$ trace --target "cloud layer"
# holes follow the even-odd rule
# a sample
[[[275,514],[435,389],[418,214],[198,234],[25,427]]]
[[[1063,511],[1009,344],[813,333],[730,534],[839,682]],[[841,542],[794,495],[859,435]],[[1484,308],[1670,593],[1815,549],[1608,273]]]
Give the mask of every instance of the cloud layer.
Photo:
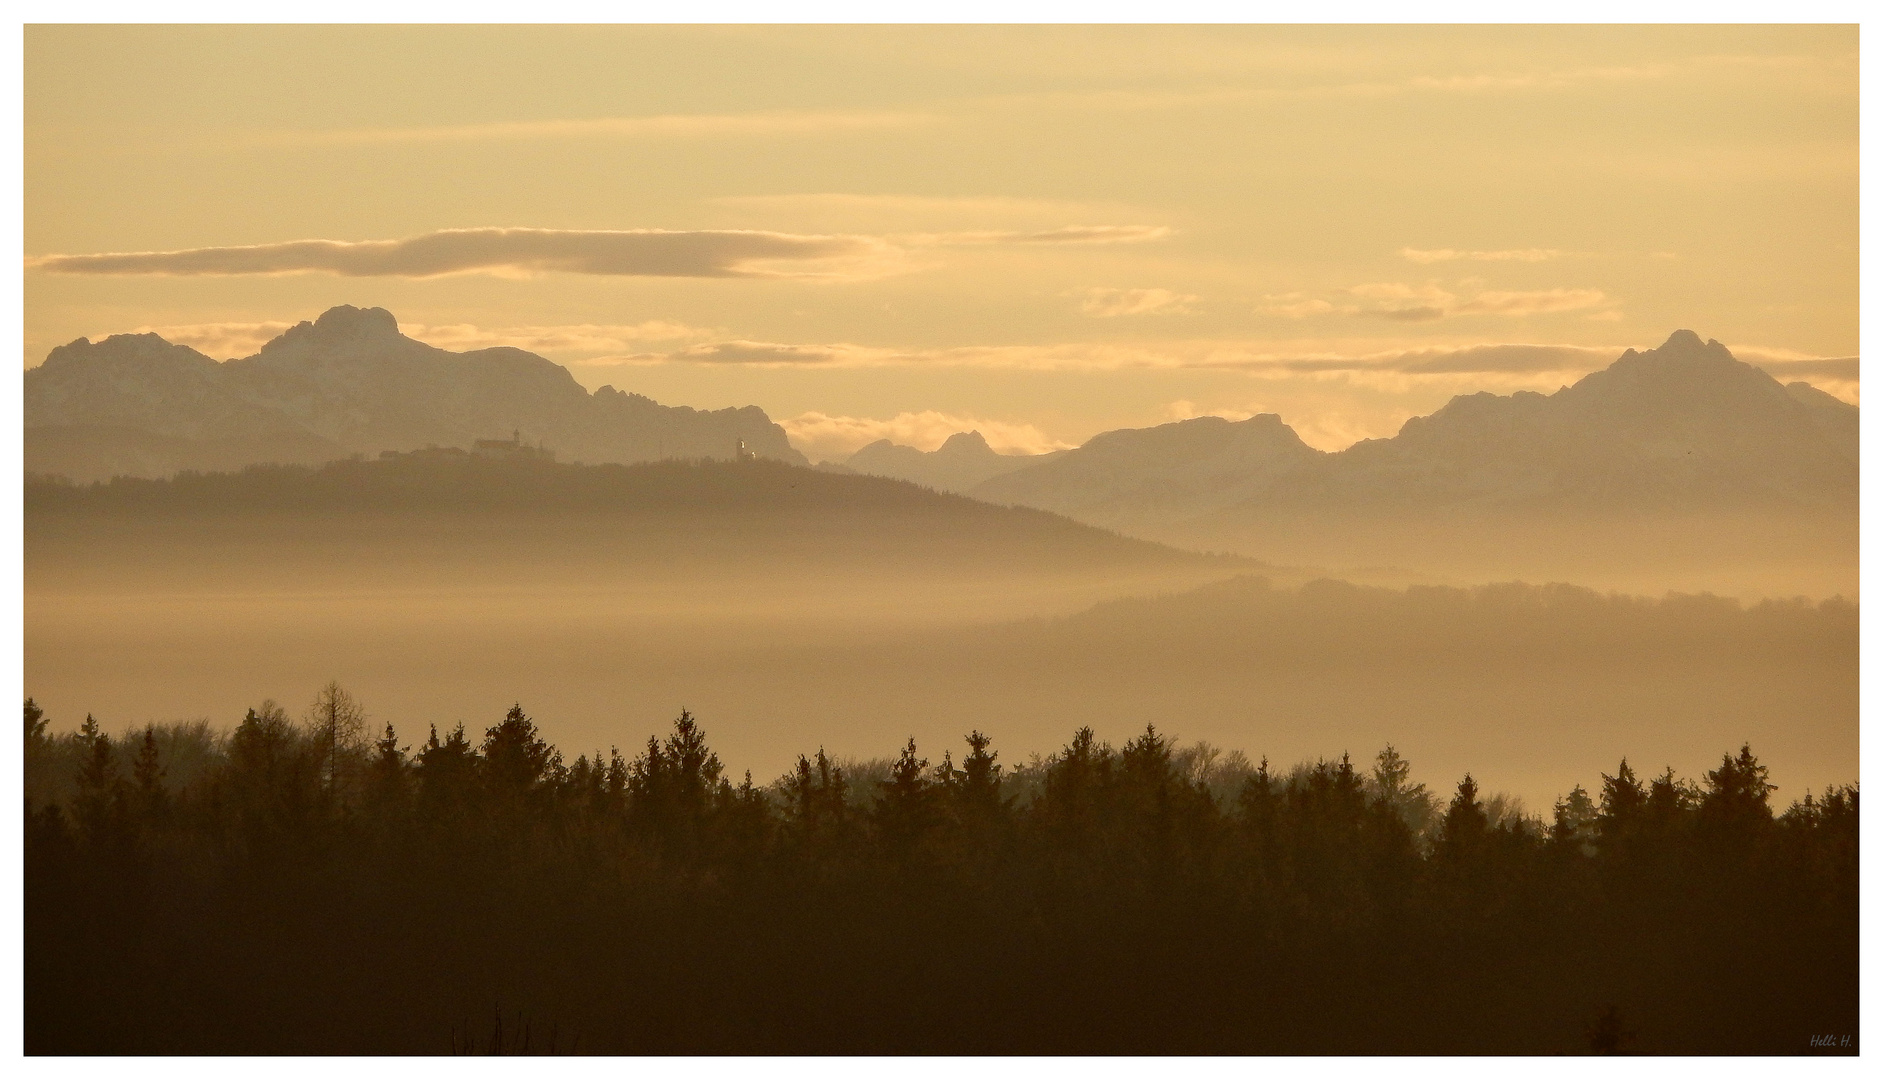
[[[1467,251],[1451,249],[1416,249],[1408,247],[1400,250],[1399,254],[1407,260],[1422,264],[1461,260],[1478,261],[1504,261],[1541,262],[1561,257],[1565,253],[1555,249],[1542,249],[1538,248],[1483,251]]]
[[[1163,238],[1170,230],[1159,226],[1076,225],[1047,230],[918,234],[887,239],[875,236],[798,234],[759,230],[565,230],[518,228],[480,228],[443,230],[403,239],[358,241],[302,240],[274,244],[194,248],[174,251],[51,255],[27,259],[27,267],[59,274],[213,276],[327,273],[343,276],[424,278],[470,273],[522,276],[540,273],[703,278],[866,278],[907,268],[902,246],[1075,245],[1134,243]]]
[[[513,228],[478,228],[440,231],[400,240],[358,241],[305,240],[263,245],[197,248],[177,251],[48,256],[28,261],[30,266],[57,274],[256,275],[322,272],[351,277],[387,276],[421,278],[481,271],[520,274],[555,272],[602,275],[702,277],[828,276],[837,265],[880,257],[888,252],[884,242],[870,237],[802,235],[746,230],[560,230]]]
[[[262,142],[292,144],[361,144],[616,138],[686,138],[796,136],[905,128],[934,123],[940,118],[920,112],[880,110],[779,110],[723,114],[670,114],[647,116],[556,119],[422,127],[276,132],[262,136]]]
[[[1418,376],[1475,374],[1522,375],[1586,372],[1612,363],[1628,345],[1592,346],[1510,343],[1383,347],[1365,352],[1290,348],[1270,342],[1176,341],[1160,344],[1076,343],[912,349],[900,349],[844,343],[804,344],[732,340],[699,343],[669,352],[636,354],[596,359],[595,364],[644,365],[674,363],[776,367],[870,368],[912,366],[1058,371],[1163,370],[1231,370],[1272,377],[1378,373]]]
[[[1428,322],[1463,316],[1488,315],[1516,318],[1579,311],[1592,311],[1586,318],[1607,322],[1620,318],[1614,299],[1598,288],[1556,288],[1536,290],[1481,290],[1466,298],[1430,281],[1416,285],[1399,282],[1382,282],[1354,285],[1332,299],[1297,292],[1265,296],[1255,309],[1264,314],[1297,320],[1326,315],[1358,316],[1400,322]],[[1452,287],[1470,286],[1477,282],[1465,280]]]
[[[1200,297],[1161,288],[1142,289],[1092,288],[1083,291],[1080,309],[1085,315],[1101,318],[1149,314],[1189,314]]]
[[[1052,229],[1029,231],[991,231],[921,234],[909,238],[912,242],[940,246],[954,246],[1000,244],[1041,245],[1138,243],[1163,239],[1171,233],[1169,227],[1138,225],[1071,225]]]

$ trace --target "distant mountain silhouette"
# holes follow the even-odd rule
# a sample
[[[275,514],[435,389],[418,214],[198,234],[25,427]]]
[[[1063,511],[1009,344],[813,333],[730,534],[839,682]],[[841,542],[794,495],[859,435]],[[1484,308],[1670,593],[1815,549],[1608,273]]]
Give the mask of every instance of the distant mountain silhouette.
[[[978,431],[953,433],[937,450],[926,452],[883,439],[861,448],[841,464],[854,472],[906,480],[943,491],[962,492],[990,479],[1058,457],[1063,451],[1039,455],[1006,455],[995,452]]]
[[[1390,565],[1472,576],[1556,576],[1652,589],[1645,567],[1679,574],[1684,587],[1730,587],[1732,566],[1783,562],[1789,568],[1757,585],[1821,593],[1854,587],[1859,409],[1801,382],[1788,386],[1685,329],[1647,353],[1629,350],[1608,367],[1554,393],[1460,395],[1432,415],[1410,419],[1393,438],[1366,440],[1334,454],[1308,448],[1274,415],[1234,423],[1209,417],[1146,429],[1107,432],[1064,456],[985,481],[968,492],[989,501],[1038,507],[1138,536],[1292,563],[1328,566]],[[1632,566],[1624,581],[1607,571]]]
[[[1272,513],[1284,508],[1346,509],[1472,506],[1666,509],[1702,506],[1825,507],[1853,505],[1857,491],[1857,408],[1800,382],[1784,387],[1762,370],[1736,360],[1723,345],[1682,330],[1648,353],[1629,350],[1612,365],[1550,395],[1524,391],[1506,397],[1488,393],[1459,396],[1431,416],[1412,418],[1393,438],[1366,440],[1331,455],[1308,448],[1274,415],[1234,423],[1213,416],[1147,429],[1107,432],[1058,459],[985,481],[971,492],[988,500],[1041,507],[1112,525]]]
[[[1267,491],[1283,478],[1317,467],[1326,455],[1306,445],[1277,415],[1264,414],[1236,423],[1213,415],[1146,429],[1126,429],[1103,433],[1056,459],[992,479],[971,490],[975,496],[999,502],[1033,506],[1125,526],[1147,519],[1184,518],[1235,504]]]
[[[186,469],[219,469],[260,462],[315,463],[361,452],[469,445],[475,440],[521,434],[528,441],[545,443],[565,461],[630,462],[664,458],[732,458],[740,440],[756,455],[804,464],[784,433],[758,407],[705,411],[660,405],[648,398],[604,387],[590,395],[564,368],[530,352],[500,347],[455,354],[403,336],[389,311],[340,306],[284,332],[253,356],[222,363],[153,334],[117,335],[96,343],[83,339],[58,348],[25,376],[26,469],[86,480],[117,474],[155,476]]]

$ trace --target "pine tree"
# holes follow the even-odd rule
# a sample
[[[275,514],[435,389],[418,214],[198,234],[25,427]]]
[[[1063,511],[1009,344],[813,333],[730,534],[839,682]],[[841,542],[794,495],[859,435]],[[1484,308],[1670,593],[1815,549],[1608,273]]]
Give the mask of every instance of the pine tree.
[[[407,798],[408,748],[400,748],[394,726],[388,722],[381,738],[373,744],[373,755],[368,765],[365,796],[367,809],[378,822],[391,825],[404,816]]]
[[[1597,811],[1594,803],[1585,789],[1578,783],[1566,797],[1558,799],[1554,807],[1554,821],[1551,831],[1551,840],[1559,844],[1570,845],[1584,855],[1593,854]]]
[[[895,858],[906,858],[920,837],[933,823],[932,791],[927,773],[929,762],[918,756],[915,739],[911,737],[891,767],[889,779],[877,783],[879,795],[871,815],[883,848]]]
[[[1597,822],[1597,831],[1602,846],[1612,852],[1618,851],[1638,831],[1646,799],[1646,794],[1625,757],[1621,762],[1615,775],[1602,774],[1603,785]]]
[[[76,780],[78,789],[75,810],[81,828],[95,840],[102,839],[110,829],[122,802],[122,785],[110,737],[101,731],[94,717],[88,713],[77,738],[82,752]]]
[[[165,770],[160,763],[160,756],[154,725],[147,725],[133,769],[134,794],[139,813],[151,822],[159,822],[166,816],[168,808],[167,793],[163,785]]]
[[[541,737],[533,721],[523,711],[519,703],[513,705],[502,722],[488,729],[479,751],[479,769],[488,790],[502,803],[514,803],[533,794],[559,766],[559,756]]]
[[[1759,762],[1746,743],[1737,756],[1724,755],[1720,768],[1705,773],[1708,787],[1701,800],[1699,814],[1701,826],[1711,834],[1744,837],[1753,834],[1773,822],[1768,796],[1776,787],[1767,781],[1768,768]]]
[[[1478,800],[1478,785],[1468,772],[1458,785],[1457,790],[1444,818],[1441,850],[1455,858],[1467,858],[1482,850],[1489,827],[1488,816]]]
[[[1371,778],[1378,800],[1399,817],[1414,835],[1422,834],[1429,825],[1435,812],[1434,799],[1424,783],[1411,783],[1410,778],[1411,763],[1390,743],[1377,755]]]
[[[41,708],[37,706],[33,698],[27,697],[24,703],[25,742],[29,746],[36,746],[45,740],[44,732],[50,722]]]

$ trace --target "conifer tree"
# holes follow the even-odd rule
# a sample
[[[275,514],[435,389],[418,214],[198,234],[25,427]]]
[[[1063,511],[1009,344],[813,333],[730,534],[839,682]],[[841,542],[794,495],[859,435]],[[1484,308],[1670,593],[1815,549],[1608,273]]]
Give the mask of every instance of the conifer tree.
[[[1458,785],[1456,793],[1448,808],[1444,819],[1441,849],[1454,858],[1467,858],[1479,852],[1483,847],[1489,827],[1488,816],[1478,800],[1478,785],[1468,772]]]
[[[1768,770],[1752,753],[1748,744],[1744,744],[1737,756],[1725,755],[1719,768],[1706,773],[1707,789],[1700,802],[1699,815],[1701,826],[1713,835],[1729,834],[1744,837],[1754,834],[1773,821],[1768,797],[1775,787],[1767,781]]]
[[[158,745],[154,725],[147,725],[133,769],[133,790],[139,811],[151,823],[160,823],[168,809],[167,794],[163,785],[165,770],[161,765]]]

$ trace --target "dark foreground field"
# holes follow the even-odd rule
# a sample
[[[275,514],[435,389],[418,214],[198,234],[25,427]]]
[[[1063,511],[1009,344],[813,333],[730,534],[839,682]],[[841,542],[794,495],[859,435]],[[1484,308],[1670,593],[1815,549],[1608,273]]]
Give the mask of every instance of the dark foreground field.
[[[265,705],[226,738],[184,727],[117,741],[93,732],[51,739],[28,703],[28,771],[74,770],[64,806],[29,808],[25,856],[25,1043],[28,1053],[1039,1053],[1854,1053],[1858,1003],[1857,791],[1843,787],[1773,814],[1764,766],[1742,749],[1698,779],[1637,777],[1623,764],[1594,793],[1569,792],[1546,825],[1486,804],[1468,777],[1433,798],[1392,754],[1278,770],[1181,749],[1151,729],[1115,751],[1081,731],[1051,759],[1007,770],[981,735],[936,762],[909,745],[895,763],[843,772],[820,753],[771,786],[729,782],[691,717],[632,759],[563,761],[519,707],[482,733],[435,732],[408,754],[398,732],[373,745],[348,738],[348,700],[328,694],[328,710],[299,725]]]

